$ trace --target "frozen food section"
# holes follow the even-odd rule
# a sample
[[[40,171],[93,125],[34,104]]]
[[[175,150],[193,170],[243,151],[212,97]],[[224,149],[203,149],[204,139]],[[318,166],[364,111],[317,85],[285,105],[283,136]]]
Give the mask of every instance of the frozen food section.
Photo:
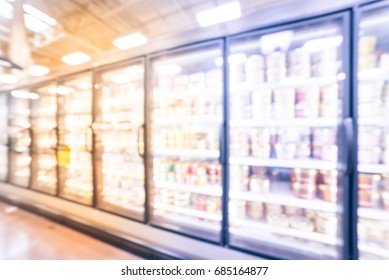
[[[31,188],[40,191],[54,195],[57,193],[57,158],[56,154],[57,140],[57,106],[56,87],[54,83],[31,90],[31,93],[36,94],[38,98],[31,100],[31,115],[32,147],[32,163],[31,167],[32,173],[31,184]]]
[[[358,246],[360,259],[389,259],[389,253],[389,124],[389,39],[389,31],[386,27],[388,23],[389,8],[383,9],[382,8],[364,12],[360,24],[360,31],[358,55],[359,59],[358,68],[358,76],[359,80],[358,93],[358,169],[359,173],[358,180],[359,207],[358,212]]]
[[[27,187],[30,185],[30,179],[31,171],[30,167],[31,161],[31,156],[30,152],[31,144],[30,102],[30,98],[38,98],[36,95],[30,94],[28,90],[15,90],[11,92],[10,97],[8,120],[9,124],[8,130],[10,143],[9,160],[9,164],[10,168],[9,173],[9,182],[18,186]]]
[[[145,104],[144,79],[144,61],[139,61],[132,64],[125,66],[98,72],[95,86],[96,90],[96,101],[95,120],[93,126],[95,137],[95,163],[97,190],[97,206],[102,209],[139,220],[145,220],[145,177],[144,154],[144,108]]]
[[[7,94],[3,93],[2,95],[0,92],[0,182],[3,182],[7,180],[8,168],[8,106],[7,102],[8,98]]]
[[[342,120],[342,84],[344,79],[342,21],[337,19],[306,25],[299,25],[295,28],[284,29],[274,33],[255,33],[231,39],[229,50],[229,180],[229,222],[230,244],[253,251],[268,252],[283,258],[310,258],[336,259],[342,257],[341,197],[342,187],[338,168],[339,126]]]
[[[220,139],[222,134],[223,115],[222,102],[223,98],[222,51],[220,43],[213,43],[159,55],[151,60],[152,79],[151,84],[152,112],[151,119],[152,130],[151,139],[152,169],[151,191],[152,195],[151,208],[151,223],[169,229],[216,242],[220,240],[222,213],[222,168],[220,157]]]
[[[76,76],[69,77],[61,82],[58,86],[56,90],[58,98],[58,141],[57,156],[59,171],[59,195],[64,198],[84,204],[91,205],[93,201],[93,183],[92,160],[92,77],[90,71]]]

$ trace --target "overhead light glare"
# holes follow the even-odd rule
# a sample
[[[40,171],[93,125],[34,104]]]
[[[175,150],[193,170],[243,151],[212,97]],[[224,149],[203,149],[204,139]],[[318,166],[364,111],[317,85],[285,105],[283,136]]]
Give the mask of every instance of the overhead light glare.
[[[196,18],[199,25],[203,27],[214,25],[220,23],[225,22],[236,19],[241,17],[241,10],[240,3],[237,1],[233,2],[226,4],[220,6],[197,13]]]
[[[13,15],[13,8],[12,4],[8,3],[7,1],[1,0],[0,1],[0,17],[2,17],[6,19],[12,19]]]
[[[84,53],[78,51],[64,56],[61,59],[62,62],[69,65],[78,65],[86,62],[90,60],[90,56]]]
[[[39,94],[32,92],[20,90],[14,90],[10,92],[13,97],[25,99],[35,99],[33,100],[39,99]]]
[[[121,84],[130,82],[130,76],[125,74],[116,74],[118,75],[114,75],[111,79],[111,82],[118,84]]]
[[[49,72],[50,74],[50,69],[44,66],[38,65],[34,65],[29,67],[29,72],[31,76],[36,77],[47,75]]]
[[[180,73],[181,73],[182,70],[180,66],[176,64],[167,64],[165,65],[157,66],[155,69],[159,75],[176,75]]]
[[[115,39],[112,43],[114,46],[118,48],[123,50],[133,48],[142,45],[146,44],[148,41],[148,40],[143,34],[139,33],[135,33]]]
[[[304,50],[308,52],[315,52],[322,51],[327,49],[331,49],[339,47],[343,41],[343,37],[339,35],[340,36],[335,36],[310,40],[305,43],[303,47]]]

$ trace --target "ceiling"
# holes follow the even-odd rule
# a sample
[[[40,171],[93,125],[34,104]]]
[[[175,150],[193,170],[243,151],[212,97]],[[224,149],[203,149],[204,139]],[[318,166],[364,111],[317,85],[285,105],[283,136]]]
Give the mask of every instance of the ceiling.
[[[70,0],[66,1],[54,0],[25,0],[24,3],[33,6],[56,20],[58,24],[48,31],[42,32],[34,32],[27,30],[33,59],[35,64],[45,66],[53,69],[62,65],[61,57],[72,52],[81,51],[93,57],[116,50],[111,41],[119,37],[139,31],[151,41],[161,36],[170,35],[199,28],[196,18],[196,13],[214,7],[219,4],[231,2],[232,0],[126,0]],[[263,8],[282,4],[293,0],[240,0],[242,15],[246,16]],[[3,53],[7,53],[9,45],[11,20],[0,16],[0,42]],[[0,0],[5,1],[12,4],[14,0]]]

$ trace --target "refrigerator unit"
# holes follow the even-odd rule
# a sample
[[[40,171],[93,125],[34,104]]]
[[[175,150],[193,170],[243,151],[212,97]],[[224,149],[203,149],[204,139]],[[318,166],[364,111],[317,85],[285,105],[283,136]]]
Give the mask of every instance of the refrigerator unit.
[[[9,182],[12,184],[23,187],[29,187],[31,171],[30,167],[31,161],[31,155],[30,151],[31,145],[31,128],[30,117],[31,113],[30,108],[30,98],[36,98],[35,94],[31,96],[29,90],[15,90],[11,92],[9,104],[8,121],[9,126],[8,129],[10,145],[9,152]]]
[[[4,182],[7,180],[8,168],[8,105],[7,103],[8,97],[6,93],[0,93],[0,181]]]
[[[59,196],[83,204],[92,205],[93,201],[93,183],[92,160],[92,80],[91,72],[86,72],[78,75],[68,77],[59,83],[56,90],[58,98],[58,141],[57,156],[59,176]]]
[[[389,31],[387,27],[389,22],[389,7],[366,9],[362,14],[359,28],[358,68],[358,97],[357,101],[358,119],[358,207],[358,246],[360,259],[389,259]]]
[[[144,115],[145,99],[144,84],[145,66],[143,60],[127,65],[100,71],[96,73],[95,88],[95,117],[93,127],[95,143],[95,169],[97,189],[97,207],[124,216],[143,221],[145,220],[145,174],[144,151]]]
[[[57,103],[56,88],[55,84],[50,84],[48,85],[33,89],[31,92],[40,97],[31,101],[31,120],[32,142],[31,188],[42,192],[54,195],[57,193],[57,157],[56,153],[57,141]]]
[[[219,242],[221,237],[222,219],[222,169],[220,149],[223,123],[223,96],[222,43],[218,42],[192,46],[191,47],[163,53],[151,58],[150,68],[151,74],[150,88],[151,94],[151,150],[150,167],[152,171],[150,183],[151,203],[151,223],[160,227],[207,240]]]
[[[344,111],[347,101],[344,85],[346,67],[343,60],[345,41],[343,34],[346,21],[341,15],[288,26],[268,31],[260,31],[234,37],[229,41],[228,71],[229,79],[229,201],[228,207],[229,245],[254,252],[267,253],[279,258],[316,259],[342,259],[343,238],[342,217],[342,190],[344,186],[343,173],[338,167],[344,156],[339,149],[343,136],[340,132],[340,124],[348,112]]]

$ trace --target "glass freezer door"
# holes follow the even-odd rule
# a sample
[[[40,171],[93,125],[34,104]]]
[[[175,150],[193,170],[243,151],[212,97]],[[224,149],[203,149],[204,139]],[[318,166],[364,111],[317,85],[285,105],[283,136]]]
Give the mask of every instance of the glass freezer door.
[[[389,23],[389,7],[365,11],[362,15],[360,24],[358,60],[358,77],[359,81],[358,92],[358,180],[358,194],[359,198],[358,219],[358,246],[360,259],[389,259],[389,31],[387,27]]]
[[[12,184],[23,187],[28,187],[30,184],[30,172],[31,156],[30,152],[31,142],[30,103],[29,92],[25,90],[20,90],[16,91],[12,91],[10,97],[9,116],[9,133],[10,145],[9,182]]]
[[[97,190],[97,206],[102,209],[125,216],[140,220],[145,220],[145,171],[143,154],[144,150],[144,142],[143,138],[144,130],[144,62],[139,62],[133,64],[104,71],[98,72],[95,86],[96,90],[96,105],[95,120],[93,127],[95,138],[95,162]]]
[[[7,94],[3,93],[2,95],[0,92],[0,182],[4,182],[7,180],[8,168],[8,113]]]
[[[32,159],[31,172],[32,170],[31,188],[40,191],[54,195],[57,193],[57,159],[56,155],[57,137],[57,105],[56,86],[53,84],[31,90],[32,94],[37,94],[38,98],[31,101],[32,152]]]
[[[91,205],[93,197],[92,151],[92,77],[90,71],[83,74],[71,77],[60,83],[57,88],[58,102],[58,141],[57,156],[59,175],[59,195],[64,198],[84,204]]]
[[[344,95],[342,85],[345,78],[343,60],[343,51],[342,20],[319,20],[312,24],[301,24],[272,33],[261,32],[237,37],[231,40],[229,46],[229,191],[229,243],[234,246],[257,252],[264,252],[281,258],[306,259],[337,259],[341,257],[341,227],[342,175],[338,170],[339,125],[342,120],[342,99]]]
[[[212,241],[220,241],[220,236],[222,215],[221,211],[222,181],[222,168],[220,162],[220,140],[223,117],[222,102],[223,98],[222,59],[222,51],[221,44],[215,43],[199,46],[195,46],[190,49],[160,55],[152,60],[152,136],[152,183],[151,219],[153,224],[169,229]]]

